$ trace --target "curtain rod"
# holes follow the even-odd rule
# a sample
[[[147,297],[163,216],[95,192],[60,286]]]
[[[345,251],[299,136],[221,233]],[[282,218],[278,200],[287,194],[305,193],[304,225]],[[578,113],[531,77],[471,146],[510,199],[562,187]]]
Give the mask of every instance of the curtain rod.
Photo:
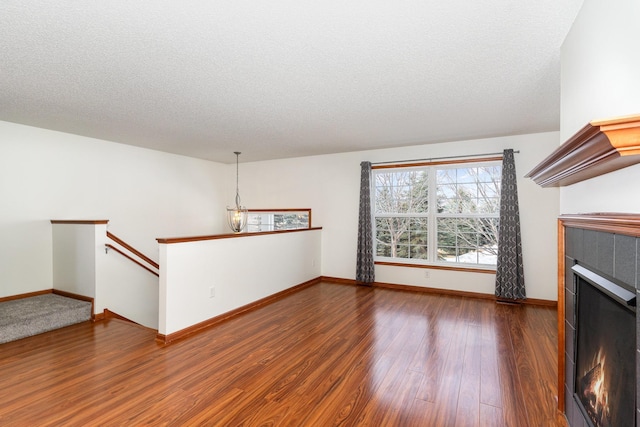
[[[450,156],[429,158],[404,160],[392,161],[380,162],[372,163],[372,165],[393,164],[397,163],[418,162],[424,161],[443,160],[453,159],[468,158],[481,157],[499,155],[503,155],[503,152],[497,152],[495,153],[487,153],[470,155]],[[519,150],[515,151],[514,150],[514,154],[519,154]]]

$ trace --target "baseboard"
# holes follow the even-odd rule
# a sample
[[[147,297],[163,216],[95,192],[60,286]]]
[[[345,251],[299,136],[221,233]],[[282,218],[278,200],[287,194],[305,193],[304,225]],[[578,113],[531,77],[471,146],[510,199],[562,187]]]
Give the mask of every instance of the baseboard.
[[[442,295],[455,296],[498,301],[496,295],[464,291],[425,287],[410,285],[395,284],[380,282],[375,282],[370,286],[374,287],[390,289],[402,291],[429,293]],[[557,301],[530,298],[517,301],[521,304],[540,306],[557,307]],[[355,280],[325,276],[321,276],[321,281],[338,284],[355,286],[359,283]]]
[[[286,296],[318,283],[322,280],[318,277],[279,292],[220,315],[209,319],[173,333],[167,335],[157,334],[156,341],[165,344],[169,344],[175,341],[196,333],[200,331],[228,320],[239,315],[269,304]]]
[[[336,284],[349,285],[358,285],[358,283],[356,280],[333,277],[327,276],[320,276],[320,281],[332,283]]]
[[[112,311],[108,309],[104,309],[103,313],[96,315],[96,320],[102,320],[107,321],[111,319],[115,319],[123,321],[137,327],[156,332],[157,334],[157,329],[150,328],[134,321],[126,317]]]
[[[51,293],[54,291],[51,289],[46,289],[48,290],[44,290],[27,293],[9,296],[0,298],[0,302],[10,301],[20,299],[27,298]]]
[[[528,298],[524,300],[520,300],[521,304],[530,305],[540,306],[557,307],[557,302],[558,301],[538,299]]]
[[[108,309],[104,309],[102,317],[104,320],[113,319],[117,319],[128,322],[134,324],[139,325],[138,323],[119,314],[112,311]]]

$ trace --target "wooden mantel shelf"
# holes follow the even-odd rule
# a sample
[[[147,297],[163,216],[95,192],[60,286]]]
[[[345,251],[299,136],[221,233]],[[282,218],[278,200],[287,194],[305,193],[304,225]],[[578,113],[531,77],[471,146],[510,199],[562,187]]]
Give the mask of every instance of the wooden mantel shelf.
[[[580,130],[526,175],[540,185],[544,187],[569,185],[635,164],[640,163],[640,114],[613,119],[593,121]]]

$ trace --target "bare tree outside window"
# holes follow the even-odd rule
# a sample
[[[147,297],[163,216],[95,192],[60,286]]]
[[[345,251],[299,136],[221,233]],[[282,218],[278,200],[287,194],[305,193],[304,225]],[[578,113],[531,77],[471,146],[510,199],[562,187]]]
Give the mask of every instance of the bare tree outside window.
[[[500,199],[501,164],[495,162],[470,165],[388,169],[374,173],[376,245],[376,257],[423,260],[430,262],[447,262],[496,265],[498,222]],[[431,243],[435,245],[430,260],[429,249],[429,236],[433,236]],[[433,192],[435,205],[429,209],[429,196]]]
[[[497,257],[498,220],[500,201],[501,165],[468,167],[441,169],[437,171],[438,212],[437,217],[438,247],[438,260],[454,262],[480,264],[496,264]]]
[[[427,259],[427,228],[428,196],[428,174],[423,170],[402,170],[379,173],[375,174],[375,207],[376,244],[376,252],[378,256],[397,258],[412,258]]]

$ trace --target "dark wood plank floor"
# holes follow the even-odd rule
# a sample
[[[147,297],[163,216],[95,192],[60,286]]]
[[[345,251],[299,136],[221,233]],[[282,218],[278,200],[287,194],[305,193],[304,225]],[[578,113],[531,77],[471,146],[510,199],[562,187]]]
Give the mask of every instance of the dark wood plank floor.
[[[543,307],[501,305],[485,300],[320,283],[274,303],[167,346],[155,343],[155,332],[117,320],[81,324],[0,346],[0,426],[187,425],[234,426],[562,426],[564,421],[556,415],[556,310]]]

